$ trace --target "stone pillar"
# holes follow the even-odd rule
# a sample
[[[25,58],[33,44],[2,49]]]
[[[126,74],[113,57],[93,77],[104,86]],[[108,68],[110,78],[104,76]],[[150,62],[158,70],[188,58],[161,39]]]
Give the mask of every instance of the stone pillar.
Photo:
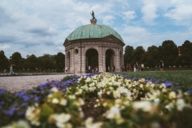
[[[66,53],[65,58],[65,68],[67,68],[67,73],[70,73],[71,71],[71,54],[70,50],[65,50],[65,55]]]
[[[70,49],[70,61],[71,59],[70,64],[70,73],[75,73],[75,71],[73,70],[75,70],[74,66],[75,68],[74,58],[74,54],[73,49]]]
[[[82,59],[81,61],[82,65],[81,63],[82,66],[81,69],[82,73],[85,73],[86,72],[85,65],[86,67],[85,63],[86,59],[85,47],[82,47],[82,50],[81,53],[82,51],[81,56],[82,56],[81,59]]]
[[[75,73],[80,73],[80,49],[76,47],[73,51],[74,57],[74,73],[77,74]],[[77,51],[76,52],[76,50],[77,50]]]
[[[121,61],[120,66],[124,67],[124,58],[123,53],[123,49],[121,49]],[[122,72],[122,69],[121,70]]]
[[[99,72],[105,72],[106,71],[105,68],[105,48],[101,46],[101,47],[98,48],[98,58],[99,68]]]
[[[67,56],[67,52],[65,48],[65,60],[64,71],[66,74],[65,70],[67,66],[68,68],[67,62],[68,64]]]
[[[121,71],[120,60],[120,53],[118,49],[115,49],[115,70],[116,72],[120,72]]]
[[[102,63],[103,65],[103,60],[102,55],[103,57],[102,48],[103,47],[99,47],[98,50],[98,64],[99,72],[103,72],[103,68]]]

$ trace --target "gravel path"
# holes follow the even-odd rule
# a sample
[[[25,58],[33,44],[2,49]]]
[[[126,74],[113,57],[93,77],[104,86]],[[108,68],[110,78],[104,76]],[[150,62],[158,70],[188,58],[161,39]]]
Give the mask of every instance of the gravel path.
[[[47,81],[56,80],[60,80],[66,76],[66,74],[62,74],[64,75],[47,75],[31,76],[18,76],[4,77],[0,77],[0,88],[4,88],[10,91],[18,91],[24,89],[31,89],[31,88]]]

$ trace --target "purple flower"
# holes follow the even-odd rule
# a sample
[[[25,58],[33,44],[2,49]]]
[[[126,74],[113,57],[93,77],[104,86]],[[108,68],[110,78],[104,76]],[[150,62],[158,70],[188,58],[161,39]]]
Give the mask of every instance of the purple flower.
[[[13,116],[16,111],[16,108],[15,107],[11,107],[7,110],[3,112],[6,114],[6,115],[11,117],[12,116]]]
[[[0,87],[0,95],[2,95],[6,93],[8,91],[4,89],[2,89]]]
[[[31,98],[30,95],[29,95],[24,91],[20,91],[16,93],[16,96],[20,98],[25,102],[30,101]]]
[[[48,86],[48,82],[43,83],[39,84],[39,87],[45,88],[44,87]]]
[[[0,101],[0,106],[1,106],[5,103],[3,101]]]
[[[191,88],[186,91],[186,92],[192,95],[192,88]]]
[[[174,86],[173,85],[173,83],[169,81],[165,81],[164,83],[167,88]]]
[[[37,96],[35,96],[34,99],[35,102],[40,102],[40,100],[41,98]]]

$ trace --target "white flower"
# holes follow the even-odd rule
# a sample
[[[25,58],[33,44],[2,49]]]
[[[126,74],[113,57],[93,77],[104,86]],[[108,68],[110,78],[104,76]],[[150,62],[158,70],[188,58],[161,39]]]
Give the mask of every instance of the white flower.
[[[160,101],[159,97],[158,99],[157,97],[155,100],[154,98],[154,103],[158,105],[159,105]]]
[[[77,92],[74,94],[79,95],[83,93],[83,90],[80,88],[78,88]]]
[[[116,117],[120,116],[120,109],[118,107],[114,106],[113,107],[112,106],[108,112],[107,110],[106,116],[108,119],[112,119]]]
[[[135,101],[137,102],[133,102],[133,108],[137,110],[142,110],[146,112],[148,112],[152,111],[153,105],[150,101]]]
[[[117,90],[115,91],[113,91],[113,97],[115,98],[119,98],[121,95]]]
[[[122,95],[128,96],[127,97],[131,95],[131,93],[127,88],[120,86],[122,87],[118,87],[114,92],[113,90],[113,94],[114,98],[120,98],[121,94]]]
[[[29,124],[25,121],[21,120],[20,121],[12,123],[12,124],[1,128],[30,128]]]
[[[115,121],[119,124],[121,124],[123,122],[123,118],[121,117],[120,108],[116,106],[114,106],[110,108],[110,110],[105,113],[105,117],[109,119],[115,119]]]
[[[50,94],[46,97],[51,98],[54,96],[51,94]]]
[[[169,99],[175,99],[176,97],[176,93],[172,91],[169,93]]]
[[[90,84],[89,85],[90,87],[95,86],[95,83],[93,82]]]
[[[101,122],[93,123],[93,118],[89,117],[90,118],[86,119],[85,124],[85,128],[101,128],[102,124]]]
[[[60,100],[60,104],[64,106],[67,104],[67,100],[63,98]]]
[[[174,104],[172,102],[170,103],[164,107],[170,111],[174,108]]]
[[[59,91],[58,88],[54,87],[52,89],[51,87],[51,92],[58,92]]]
[[[152,88],[156,87],[155,86],[155,84],[151,83],[150,86]]]
[[[81,98],[78,99],[79,106],[85,105],[84,104],[84,100]]]
[[[101,91],[103,90],[101,90],[97,93],[99,97],[102,97],[103,92]]]
[[[161,88],[166,88],[166,86],[163,82],[161,85],[158,86]]]
[[[104,86],[106,85],[101,82],[100,81],[97,85],[98,88],[101,88],[106,87]]]
[[[89,76],[85,81],[86,83],[91,82],[91,78]]]
[[[183,99],[179,99],[176,101],[177,109],[180,111],[184,110],[183,109],[186,105],[185,101]]]
[[[142,84],[140,84],[139,87],[142,88],[145,86]]]
[[[69,95],[68,98],[72,100],[74,100],[76,97],[73,95]]]
[[[139,82],[143,82],[142,83],[146,81],[144,80],[146,79],[143,78],[139,79]]]
[[[71,119],[71,115],[64,113],[60,113],[62,114],[54,114],[49,117],[49,120],[51,120],[51,122],[54,122],[58,128],[70,128],[73,126],[69,123],[67,122]]]
[[[58,104],[59,102],[60,101],[56,98],[53,98],[52,101],[53,104]]]
[[[89,87],[89,90],[90,92],[94,92],[96,89],[96,87],[92,86],[93,87]]]
[[[36,126],[39,126],[40,124],[39,120],[40,116],[40,111],[41,111],[38,107],[32,106],[30,108],[29,106],[25,114],[26,117],[31,123],[32,124]]]

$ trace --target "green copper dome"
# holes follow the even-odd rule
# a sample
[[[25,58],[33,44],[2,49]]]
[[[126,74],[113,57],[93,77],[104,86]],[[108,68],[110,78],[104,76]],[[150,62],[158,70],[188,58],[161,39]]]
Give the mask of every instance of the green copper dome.
[[[104,25],[90,24],[88,25],[84,25],[79,27],[72,32],[67,38],[67,40],[73,41],[71,40],[86,39],[102,38],[112,35],[118,39],[123,42],[123,40],[119,34],[114,30],[108,26]]]

